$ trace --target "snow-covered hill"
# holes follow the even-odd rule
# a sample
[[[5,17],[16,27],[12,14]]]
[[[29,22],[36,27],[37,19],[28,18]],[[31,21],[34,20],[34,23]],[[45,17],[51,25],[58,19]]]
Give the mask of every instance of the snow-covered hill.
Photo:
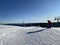
[[[53,28],[49,29],[38,27],[22,27],[14,26],[0,25],[0,45],[60,45],[60,28]]]

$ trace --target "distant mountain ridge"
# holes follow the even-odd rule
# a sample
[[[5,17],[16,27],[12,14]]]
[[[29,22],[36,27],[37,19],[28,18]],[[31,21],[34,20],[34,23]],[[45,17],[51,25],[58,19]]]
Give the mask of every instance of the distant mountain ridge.
[[[36,26],[47,27],[48,25],[48,23],[10,23],[12,24],[8,23],[10,24],[3,24],[5,25],[9,25],[18,26],[27,27],[32,26]],[[52,25],[52,27],[60,27],[60,22],[53,22]]]

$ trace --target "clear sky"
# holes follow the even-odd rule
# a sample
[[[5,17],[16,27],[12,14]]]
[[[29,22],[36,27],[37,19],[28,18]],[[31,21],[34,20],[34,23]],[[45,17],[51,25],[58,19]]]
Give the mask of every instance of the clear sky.
[[[52,20],[55,18],[53,17],[60,16],[60,0],[0,0],[0,22],[7,23],[13,23],[11,22],[16,23],[21,23],[22,21],[29,22],[43,22],[49,19]]]

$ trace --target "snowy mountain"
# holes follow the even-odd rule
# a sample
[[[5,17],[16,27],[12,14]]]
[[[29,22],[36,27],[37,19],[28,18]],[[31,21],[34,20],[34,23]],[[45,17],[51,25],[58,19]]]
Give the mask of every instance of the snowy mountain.
[[[60,28],[53,28],[49,29],[38,27],[22,27],[14,26],[0,25],[0,45],[60,45]]]

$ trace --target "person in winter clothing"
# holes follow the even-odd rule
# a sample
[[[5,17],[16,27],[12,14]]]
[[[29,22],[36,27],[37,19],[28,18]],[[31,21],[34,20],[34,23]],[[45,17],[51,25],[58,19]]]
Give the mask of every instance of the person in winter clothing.
[[[46,20],[48,21],[48,28],[51,28],[52,24],[50,20]]]

